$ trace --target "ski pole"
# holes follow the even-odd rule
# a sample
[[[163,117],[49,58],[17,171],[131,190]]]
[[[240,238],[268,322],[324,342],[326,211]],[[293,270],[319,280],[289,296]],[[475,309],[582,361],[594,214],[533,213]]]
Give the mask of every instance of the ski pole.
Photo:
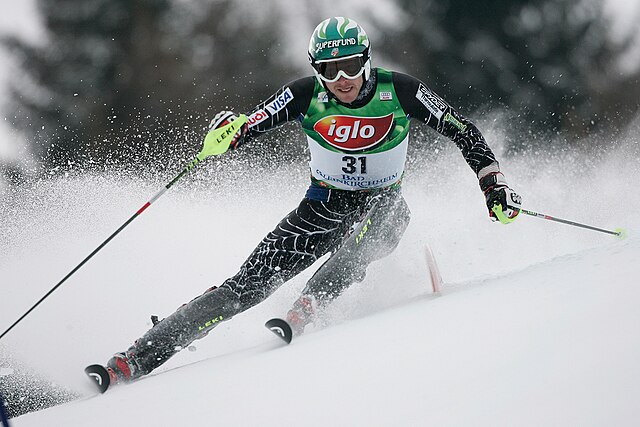
[[[627,236],[625,230],[618,228],[614,230],[609,230],[593,226],[580,223],[559,218],[548,215],[527,210],[521,208],[520,212],[532,216],[539,218],[553,221],[565,224],[579,227],[591,230],[605,233],[617,236],[618,238],[623,239]]]
[[[72,270],[17,320],[6,330],[0,336],[0,340],[67,280],[108,243],[159,198],[170,188],[197,165],[208,157],[226,152],[234,136],[242,127],[247,120],[246,115],[240,115],[236,120],[220,128],[212,130],[207,134],[201,152],[175,177],[163,188],[157,193],[112,234],[84,259]]]

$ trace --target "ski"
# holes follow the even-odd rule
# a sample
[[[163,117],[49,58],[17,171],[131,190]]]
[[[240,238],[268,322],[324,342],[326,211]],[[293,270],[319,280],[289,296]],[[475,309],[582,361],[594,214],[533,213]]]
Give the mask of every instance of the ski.
[[[293,334],[291,326],[284,320],[279,318],[274,318],[269,320],[265,323],[265,327],[271,331],[280,338],[288,345],[292,340]]]
[[[102,365],[94,364],[86,367],[84,371],[95,385],[100,393],[104,393],[108,388],[110,384],[110,377],[108,372],[106,368]]]

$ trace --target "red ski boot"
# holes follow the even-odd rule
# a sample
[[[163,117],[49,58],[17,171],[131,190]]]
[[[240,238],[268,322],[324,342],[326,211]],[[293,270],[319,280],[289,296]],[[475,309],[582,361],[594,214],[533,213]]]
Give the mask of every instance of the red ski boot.
[[[109,374],[111,384],[124,383],[129,382],[143,375],[131,355],[126,352],[121,352],[115,354],[107,363],[106,367]]]
[[[291,327],[294,335],[300,335],[304,332],[305,326],[315,320],[317,305],[315,298],[311,295],[302,295],[294,304],[291,310],[287,313],[286,320]]]

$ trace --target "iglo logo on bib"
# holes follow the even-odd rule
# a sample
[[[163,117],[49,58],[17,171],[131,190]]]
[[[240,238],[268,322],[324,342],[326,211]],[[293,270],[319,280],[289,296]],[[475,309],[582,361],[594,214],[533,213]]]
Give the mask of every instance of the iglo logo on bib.
[[[313,128],[327,143],[342,150],[351,151],[363,150],[374,146],[383,140],[387,135],[391,129],[393,122],[393,112],[387,115],[379,117],[360,117],[340,115],[335,115],[326,117],[316,122]]]

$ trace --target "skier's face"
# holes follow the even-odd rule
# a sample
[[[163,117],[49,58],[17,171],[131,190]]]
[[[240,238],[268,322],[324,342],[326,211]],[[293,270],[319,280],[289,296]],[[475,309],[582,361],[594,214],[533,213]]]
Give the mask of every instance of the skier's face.
[[[349,104],[353,102],[357,97],[364,82],[364,78],[360,76],[354,79],[349,79],[342,76],[335,82],[327,82],[325,83],[329,91],[331,91],[341,102]]]

